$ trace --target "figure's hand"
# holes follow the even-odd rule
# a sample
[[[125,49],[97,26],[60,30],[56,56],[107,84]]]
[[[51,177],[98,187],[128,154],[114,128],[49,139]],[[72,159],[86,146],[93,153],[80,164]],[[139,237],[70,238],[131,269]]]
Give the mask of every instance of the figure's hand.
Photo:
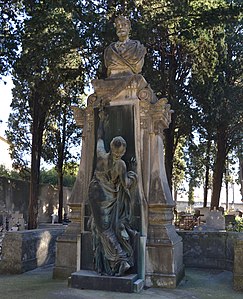
[[[135,157],[131,157],[130,162],[129,160],[130,167],[128,167],[134,171],[136,171],[137,164],[136,159]]]
[[[100,119],[100,120],[104,121],[106,117],[106,116],[105,112],[103,108],[102,108],[100,109],[99,110],[99,114],[98,115]]]
[[[98,114],[100,121],[104,124],[108,122],[108,115],[105,111],[103,107],[99,109],[99,114]]]
[[[130,186],[131,186],[137,183],[138,177],[136,173],[132,171],[129,171],[127,174],[127,175],[131,182]]]

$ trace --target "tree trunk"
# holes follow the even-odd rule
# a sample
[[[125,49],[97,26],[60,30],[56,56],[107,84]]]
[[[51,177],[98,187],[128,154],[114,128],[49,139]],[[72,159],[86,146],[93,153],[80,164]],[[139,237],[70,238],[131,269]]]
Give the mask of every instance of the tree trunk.
[[[243,203],[243,158],[239,158],[240,170],[240,180],[241,190],[240,188],[241,192],[241,200]]]
[[[209,182],[209,172],[210,168],[209,166],[210,162],[210,158],[211,142],[211,138],[210,138],[207,143],[206,161],[206,167],[205,176],[204,193],[204,202],[203,207],[207,207],[208,188]]]
[[[28,211],[28,229],[36,229],[37,227],[38,206],[38,194],[39,174],[39,166],[40,160],[38,152],[38,146],[35,139],[36,139],[35,133],[33,132],[32,140],[31,161],[31,167],[30,188],[30,193]]]
[[[192,181],[189,182],[188,198],[188,205],[190,206],[194,204],[194,184],[193,186]]]
[[[65,150],[64,146],[66,142],[66,126],[67,122],[65,112],[63,114],[62,129],[62,133],[59,132],[58,141],[59,139],[58,156],[58,170],[57,168],[58,176],[58,182],[59,198],[58,217],[58,222],[61,223],[62,223],[63,217],[63,172],[64,154],[64,150]]]
[[[171,122],[169,128],[165,130],[165,168],[167,176],[167,178],[170,190],[172,191],[173,187],[172,177],[173,169],[173,164],[175,149],[175,139],[174,141],[176,113],[176,112],[171,115]],[[172,106],[172,110],[173,108],[173,102],[176,97],[176,92],[175,87],[177,83],[176,82],[176,74],[178,65],[175,56],[175,51],[176,45],[171,44],[171,55],[169,55],[169,65],[168,76],[169,84],[167,88],[168,88],[168,98],[169,102]],[[161,70],[164,74],[165,69],[164,71],[163,65]],[[164,86],[166,86],[166,82],[164,82]],[[162,57],[165,55],[161,55]],[[164,91],[165,92],[166,88]]]
[[[224,126],[222,126],[217,129],[217,149],[216,160],[213,177],[213,189],[211,201],[211,209],[215,208],[214,207],[218,208],[219,207],[220,193],[221,189],[224,170],[225,166],[226,154],[226,131]]]
[[[61,223],[62,223],[63,218],[62,213],[63,215],[63,173],[62,170],[60,174],[58,171],[58,196],[59,200],[58,213],[58,222]]]
[[[32,136],[31,159],[31,166],[30,189],[30,194],[28,210],[28,229],[37,229],[38,206],[38,196],[39,182],[40,164],[41,150],[42,144],[43,126],[43,122],[40,118],[40,108],[38,103],[39,99],[37,95],[33,99],[33,119]]]
[[[172,121],[169,127],[169,128],[164,131],[165,141],[165,168],[168,182],[170,190],[172,191],[172,176],[173,166],[174,148],[174,133],[173,124],[172,125],[173,119],[174,119],[172,115]]]

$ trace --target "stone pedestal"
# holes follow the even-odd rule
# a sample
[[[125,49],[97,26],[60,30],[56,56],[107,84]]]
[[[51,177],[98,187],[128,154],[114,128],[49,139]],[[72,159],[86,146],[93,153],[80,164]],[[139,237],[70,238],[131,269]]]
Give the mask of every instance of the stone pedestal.
[[[78,239],[81,229],[81,204],[70,204],[71,212],[70,217],[71,223],[69,223],[68,227],[64,234],[60,236],[57,240],[56,245],[56,255],[55,264],[53,272],[53,278],[68,278],[71,274],[77,270],[77,265],[78,253],[77,249]]]
[[[156,204],[156,205],[149,205],[149,225],[146,252],[146,276],[145,285],[148,287],[152,287],[175,288],[176,286],[184,276],[184,269],[182,251],[183,253],[183,245],[180,237],[176,232],[174,227],[171,223],[172,210],[170,207]]]

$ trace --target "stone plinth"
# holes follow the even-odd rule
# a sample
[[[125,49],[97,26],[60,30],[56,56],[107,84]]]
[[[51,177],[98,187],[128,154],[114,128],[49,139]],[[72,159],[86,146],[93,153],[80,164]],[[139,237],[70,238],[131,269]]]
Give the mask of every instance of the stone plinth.
[[[53,272],[53,278],[68,278],[71,274],[73,272],[77,270],[77,253],[78,235],[80,234],[81,226],[81,204],[69,204],[72,211],[70,217],[71,223],[69,223],[68,227],[64,234],[57,239],[56,249],[56,253],[55,266]]]
[[[152,287],[175,288],[184,275],[183,252],[183,245],[181,239],[176,232],[174,227],[171,223],[172,213],[172,208],[168,206],[160,204],[149,205],[149,220],[148,235],[146,251],[146,276],[145,285],[148,287]]]
[[[108,276],[102,276],[97,274],[96,272],[92,271],[82,270],[71,274],[70,286],[74,288],[83,289],[99,290],[108,291],[118,292],[131,293],[137,290],[137,282],[138,278],[137,274],[132,274],[120,277]]]

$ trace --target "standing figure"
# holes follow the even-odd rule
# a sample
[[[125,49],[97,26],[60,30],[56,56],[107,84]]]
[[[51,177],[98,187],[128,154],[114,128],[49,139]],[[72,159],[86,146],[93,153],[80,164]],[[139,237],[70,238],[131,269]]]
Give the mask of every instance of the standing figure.
[[[104,275],[112,275],[121,276],[130,268],[134,265],[134,261],[133,244],[135,232],[131,226],[132,217],[131,198],[129,189],[136,185],[137,179],[136,173],[132,171],[127,171],[125,162],[121,159],[126,150],[126,141],[120,136],[113,138],[110,144],[110,151],[106,152],[104,144],[104,126],[105,116],[103,111],[99,112],[100,121],[97,135],[97,158],[95,171],[89,186],[89,202],[92,214],[92,222],[91,226],[93,235],[93,239],[95,266],[97,272]]]

